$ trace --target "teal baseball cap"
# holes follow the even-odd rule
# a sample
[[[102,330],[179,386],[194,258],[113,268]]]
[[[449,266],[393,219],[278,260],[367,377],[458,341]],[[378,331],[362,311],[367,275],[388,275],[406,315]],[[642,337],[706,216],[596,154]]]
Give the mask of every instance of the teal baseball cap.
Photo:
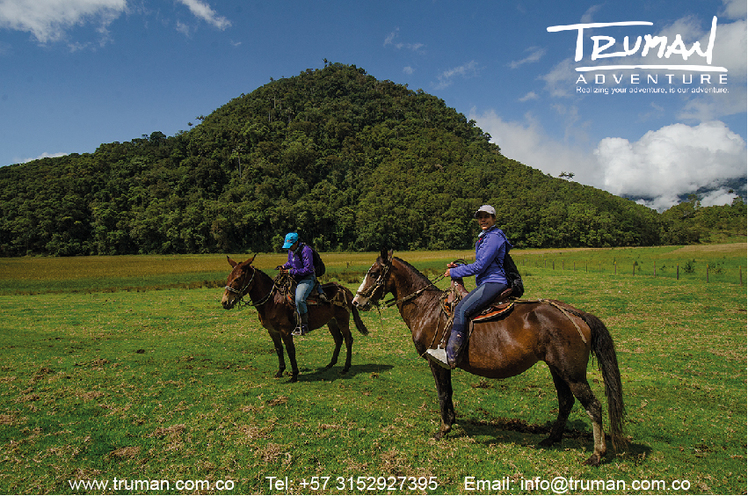
[[[298,241],[298,234],[296,233],[288,233],[285,238],[285,240],[284,244],[282,248],[285,249],[289,249],[292,245]]]

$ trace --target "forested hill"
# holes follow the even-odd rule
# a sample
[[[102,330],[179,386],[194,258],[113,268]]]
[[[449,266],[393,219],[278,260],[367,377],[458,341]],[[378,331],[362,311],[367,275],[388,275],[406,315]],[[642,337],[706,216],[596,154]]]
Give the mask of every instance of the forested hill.
[[[387,81],[380,81],[355,66],[327,63],[323,69],[304,71],[299,76],[273,81],[220,107],[191,130],[169,137],[159,132],[129,142],[102,144],[94,153],[44,159],[0,169],[0,256],[47,255],[277,251],[285,232],[296,229],[320,250],[376,250],[385,245],[397,249],[462,249],[471,247],[477,228],[470,215],[479,204],[490,203],[498,209],[498,221],[516,247],[631,246],[678,241],[682,218],[675,219],[676,230],[654,211],[596,189],[549,176],[503,156],[476,125],[434,96]]]

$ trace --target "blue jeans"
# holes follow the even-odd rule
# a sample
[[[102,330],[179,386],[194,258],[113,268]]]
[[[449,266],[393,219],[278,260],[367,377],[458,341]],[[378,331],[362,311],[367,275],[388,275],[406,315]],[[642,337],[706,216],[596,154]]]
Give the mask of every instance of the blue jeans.
[[[315,276],[311,275],[298,281],[295,293],[295,301],[297,312],[302,315],[307,313],[307,307],[306,300],[316,284]]]
[[[455,309],[452,329],[446,349],[448,359],[452,360],[456,360],[461,350],[466,338],[469,319],[479,313],[495,300],[501,292],[509,287],[502,283],[485,283],[472,291],[460,301]]]

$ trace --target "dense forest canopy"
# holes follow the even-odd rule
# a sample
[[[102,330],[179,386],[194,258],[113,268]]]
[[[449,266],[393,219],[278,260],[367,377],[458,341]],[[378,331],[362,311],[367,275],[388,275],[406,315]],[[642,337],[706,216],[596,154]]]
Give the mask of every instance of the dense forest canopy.
[[[275,80],[222,106],[189,131],[170,137],[158,132],[127,142],[102,144],[94,153],[44,159],[0,169],[0,256],[38,254],[61,255],[278,251],[283,234],[295,229],[320,251],[398,249],[468,249],[478,229],[470,216],[477,206],[491,202],[498,210],[498,222],[516,247],[598,247],[693,243],[717,233],[745,235],[746,205],[740,198],[732,206],[701,208],[696,198],[662,213],[594,188],[544,174],[502,155],[488,135],[437,97],[387,81],[380,81],[355,66],[326,63],[323,69],[307,70],[295,77]]]

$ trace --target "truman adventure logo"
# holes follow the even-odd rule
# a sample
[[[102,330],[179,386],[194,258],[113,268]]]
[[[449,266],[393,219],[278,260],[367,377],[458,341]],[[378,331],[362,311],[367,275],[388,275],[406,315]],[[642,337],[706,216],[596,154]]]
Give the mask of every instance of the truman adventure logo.
[[[574,62],[585,61],[585,40],[591,41],[590,62],[599,64],[580,65],[574,69],[579,74],[576,81],[578,93],[593,93],[600,93],[661,93],[727,93],[728,68],[712,65],[718,19],[714,16],[712,22],[707,44],[704,48],[698,40],[687,46],[680,33],[673,38],[649,34],[636,36],[632,45],[632,37],[625,35],[620,45],[615,37],[605,34],[594,34],[606,29],[636,26],[653,26],[651,21],[632,21],[601,23],[590,23],[548,26],[547,32],[577,31]]]

